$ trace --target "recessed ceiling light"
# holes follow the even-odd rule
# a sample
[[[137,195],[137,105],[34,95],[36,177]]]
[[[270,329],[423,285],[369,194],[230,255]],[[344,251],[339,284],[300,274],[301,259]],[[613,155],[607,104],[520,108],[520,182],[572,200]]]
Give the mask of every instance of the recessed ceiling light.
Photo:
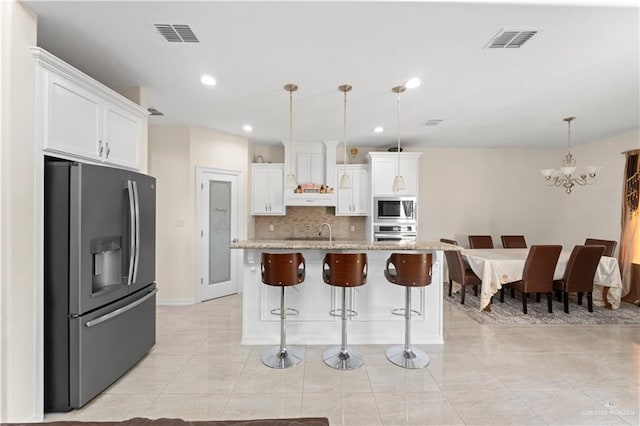
[[[418,87],[421,85],[421,82],[419,78],[415,77],[410,79],[403,85],[407,88],[410,89]]]
[[[252,132],[253,129],[251,125],[247,124],[246,124],[242,127],[245,132]]]
[[[203,74],[200,78],[200,82],[205,85],[210,86],[215,86],[217,82],[216,81],[214,77],[210,75]]]
[[[384,130],[384,128],[380,126],[378,126],[374,128],[374,132],[377,133],[382,133]]]

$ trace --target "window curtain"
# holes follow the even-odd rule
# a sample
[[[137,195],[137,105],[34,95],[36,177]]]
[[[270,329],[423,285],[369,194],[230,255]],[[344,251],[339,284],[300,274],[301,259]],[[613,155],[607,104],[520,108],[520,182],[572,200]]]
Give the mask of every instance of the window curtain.
[[[625,152],[626,158],[622,206],[622,232],[620,240],[619,263],[621,268],[622,282],[622,291],[623,299],[636,304],[640,304],[640,230],[638,226],[638,221],[640,217],[639,204],[640,180],[640,163],[639,158],[640,150],[632,150]]]

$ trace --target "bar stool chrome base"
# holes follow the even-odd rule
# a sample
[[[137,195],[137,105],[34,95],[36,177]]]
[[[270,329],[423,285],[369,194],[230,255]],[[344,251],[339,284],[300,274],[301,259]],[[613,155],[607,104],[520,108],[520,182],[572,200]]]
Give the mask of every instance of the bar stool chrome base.
[[[391,347],[387,350],[386,355],[387,359],[398,366],[409,369],[418,369],[426,367],[430,362],[429,356],[422,350],[415,348],[410,348],[407,350],[404,345],[396,345]]]
[[[294,346],[289,346],[283,350],[279,347],[272,347],[264,351],[263,352],[261,357],[263,364],[271,368],[278,369],[284,369],[292,367],[301,363],[304,357],[304,351],[302,348]]]
[[[346,371],[350,370],[354,370],[364,365],[365,363],[364,358],[360,350],[351,347],[346,350],[342,350],[341,346],[335,346],[325,351],[323,355],[323,360],[328,366],[338,370]]]

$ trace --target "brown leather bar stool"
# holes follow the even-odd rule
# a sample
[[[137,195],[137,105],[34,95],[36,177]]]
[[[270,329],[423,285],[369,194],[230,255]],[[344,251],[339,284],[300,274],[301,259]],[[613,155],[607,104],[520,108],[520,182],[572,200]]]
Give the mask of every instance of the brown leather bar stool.
[[[426,367],[430,361],[429,356],[422,350],[411,347],[411,313],[420,314],[419,312],[411,309],[411,287],[424,287],[430,285],[432,280],[432,254],[428,253],[402,254],[393,252],[387,260],[384,275],[389,282],[406,287],[405,307],[395,309],[391,312],[396,315],[403,315],[405,319],[405,345],[396,345],[389,348],[386,353],[387,358],[393,363],[404,368],[416,369]]]
[[[340,370],[352,370],[364,366],[364,359],[361,352],[357,348],[347,348],[347,318],[357,315],[356,311],[346,309],[346,289],[365,285],[367,278],[367,255],[363,253],[348,254],[344,253],[327,253],[324,258],[323,265],[323,281],[330,285],[342,288],[342,297],[341,308],[328,312],[333,316],[340,316],[342,320],[342,335],[341,346],[333,347],[324,352],[323,357],[324,362],[331,367]]]
[[[285,287],[302,283],[305,278],[305,260],[301,253],[262,253],[261,260],[261,272],[262,282],[268,285],[281,287],[280,308],[272,310],[271,313],[280,316],[280,343],[279,347],[273,347],[264,351],[261,358],[263,363],[269,367],[278,369],[282,369],[292,367],[303,361],[303,349],[292,346],[287,348],[286,341],[286,319],[288,311],[298,314],[297,310],[290,308],[286,308],[285,299]]]

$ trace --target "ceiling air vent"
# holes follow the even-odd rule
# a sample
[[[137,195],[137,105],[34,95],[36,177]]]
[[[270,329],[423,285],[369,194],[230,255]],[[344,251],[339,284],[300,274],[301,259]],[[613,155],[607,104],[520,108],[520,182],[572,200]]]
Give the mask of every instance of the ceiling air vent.
[[[523,45],[539,32],[539,30],[513,30],[501,29],[484,48],[496,49],[509,48],[519,48]]]
[[[154,108],[148,108],[148,112],[150,113],[150,116],[164,116],[164,114],[158,110]]]
[[[442,122],[443,120],[444,119],[433,118],[431,119],[427,119],[424,124],[424,126],[436,126]]]
[[[198,39],[192,30],[188,25],[168,24],[154,24],[154,26],[160,34],[166,41],[176,43],[199,43]]]

